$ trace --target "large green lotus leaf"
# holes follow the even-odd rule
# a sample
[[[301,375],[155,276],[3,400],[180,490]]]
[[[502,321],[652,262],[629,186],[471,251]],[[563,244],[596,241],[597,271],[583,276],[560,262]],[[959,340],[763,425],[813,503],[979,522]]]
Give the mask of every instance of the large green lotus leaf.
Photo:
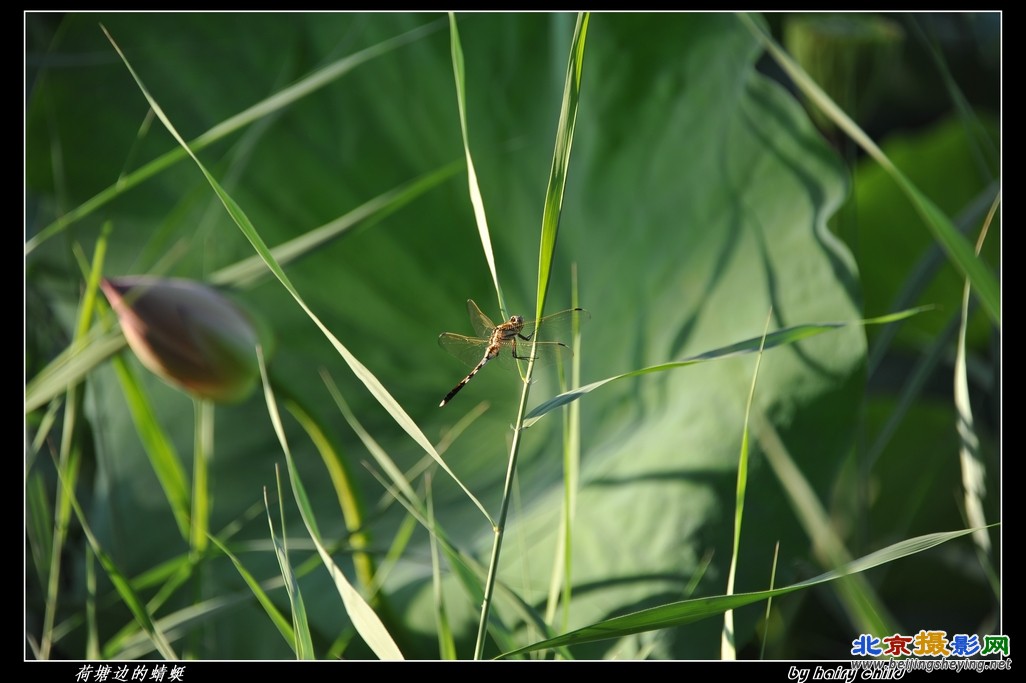
[[[584,81],[547,312],[570,306],[570,263],[578,266],[581,305],[592,314],[583,331],[583,382],[725,346],[780,326],[861,318],[854,260],[825,227],[846,192],[842,169],[791,95],[754,69],[759,51],[750,33],[730,14],[593,15],[584,61]],[[28,125],[30,199],[38,227],[115,181],[125,164],[131,169],[175,146],[156,123],[134,144],[146,103],[96,26],[101,20],[187,140],[328,62],[441,18],[408,14],[67,15],[29,100]],[[582,399],[582,481],[574,535],[572,628],[641,606],[679,599],[712,554],[694,595],[723,593],[729,564],[737,463],[754,355],[612,383]],[[467,371],[435,344],[440,331],[471,332],[464,301],[473,297],[492,318],[500,318],[462,174],[368,229],[356,231],[290,266],[288,273],[318,316],[370,368],[430,437],[437,438],[482,400],[491,406],[445,454],[446,461],[496,516],[519,386],[516,375],[489,365],[442,411],[437,402]],[[438,30],[369,61],[315,93],[200,153],[271,246],[314,228],[391,188],[463,156],[445,17]],[[467,75],[469,136],[509,313],[533,311],[539,228],[574,18],[570,15],[458,15]],[[80,276],[66,249],[72,236],[89,252],[103,218],[114,224],[107,270],[111,275],[168,266],[175,275],[201,278],[252,253],[193,165],[182,163],[128,193],[28,255],[28,280],[49,274],[51,307],[73,299]],[[822,497],[851,443],[865,351],[864,333],[853,327],[766,353],[755,406],[770,416],[808,480]],[[186,550],[151,474],[111,372],[92,375],[89,409],[100,434],[96,513],[103,540],[131,575]],[[317,370],[327,368],[367,429],[404,468],[424,457],[367,392],[278,283],[269,279],[241,295],[267,318],[279,341],[270,372],[318,409],[357,471],[365,501],[376,502],[383,490],[358,464],[367,454],[335,411]],[[527,431],[519,465],[519,492],[503,548],[500,580],[539,607],[549,582],[562,494],[560,421],[554,413]],[[238,519],[274,485],[274,464],[283,460],[261,399],[217,410],[213,529]],[[767,587],[774,543],[782,542],[777,584],[789,583],[809,560],[807,540],[769,468],[756,455],[751,469],[736,590]],[[408,656],[434,657],[427,537],[421,532],[391,576],[384,593],[410,632],[399,641]],[[493,531],[450,479],[433,477],[436,516],[459,546],[486,559]],[[225,658],[291,656],[271,625],[248,609],[218,613]],[[294,422],[286,426],[325,538],[344,536],[338,504],[315,450]],[[716,658],[721,621],[709,620],[666,634],[656,655]],[[155,380],[146,384],[185,462],[192,444],[192,404]],[[307,601],[317,637],[331,643],[344,621],[338,600]],[[239,536],[264,542],[263,551],[239,555],[258,577],[276,574],[261,514]],[[228,561],[211,563],[203,588],[211,594],[247,590]],[[450,584],[446,590],[460,635],[472,637],[478,606]],[[403,512],[395,505],[371,519],[375,549],[386,548]],[[541,368],[532,404],[557,393],[551,368]],[[315,594],[332,595],[327,575],[319,570],[302,581]],[[760,606],[738,613],[738,637],[748,639]],[[496,615],[515,626],[515,616],[500,606]],[[603,645],[578,652],[600,657]],[[57,140],[61,164],[48,155]],[[302,535],[295,513],[290,533]]]

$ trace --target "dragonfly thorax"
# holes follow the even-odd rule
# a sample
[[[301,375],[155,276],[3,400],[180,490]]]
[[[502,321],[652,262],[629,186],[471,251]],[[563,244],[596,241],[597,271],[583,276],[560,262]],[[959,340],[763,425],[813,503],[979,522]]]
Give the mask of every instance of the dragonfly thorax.
[[[521,332],[524,326],[524,318],[519,315],[513,315],[507,322],[495,328],[493,335],[493,341],[515,339]]]

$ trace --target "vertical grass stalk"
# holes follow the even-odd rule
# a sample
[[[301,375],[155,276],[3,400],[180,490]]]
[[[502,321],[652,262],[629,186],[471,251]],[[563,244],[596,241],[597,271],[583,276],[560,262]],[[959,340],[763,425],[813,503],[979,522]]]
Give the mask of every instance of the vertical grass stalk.
[[[572,566],[573,526],[579,477],[580,451],[580,406],[577,401],[563,407],[563,462],[564,474],[563,501],[560,525],[544,621],[555,628],[557,606],[562,606],[561,622],[557,630],[567,630],[569,623],[569,609],[572,596]],[[572,322],[572,352],[570,387],[576,390],[580,385],[581,342],[579,317],[575,316]],[[576,263],[571,263],[571,307],[580,308],[577,269]],[[568,389],[563,382],[561,393]]]
[[[40,642],[39,658],[45,660],[49,658],[60,583],[60,565],[71,516],[71,500],[81,464],[81,452],[77,443],[77,420],[82,407],[83,386],[76,382],[68,386],[58,464],[60,474],[55,512],[43,629]],[[95,250],[75,328],[75,340],[83,338],[88,332],[94,309],[105,256],[108,238],[112,225],[108,222],[103,225]]]
[[[957,415],[956,428],[960,443],[959,451],[967,526],[980,528],[972,534],[982,565],[990,578],[997,594],[999,585],[988,560],[991,548],[989,533],[985,527],[986,523],[983,507],[983,500],[986,495],[985,481],[986,471],[980,452],[979,438],[976,432],[969,393],[966,353],[966,334],[968,325],[971,284],[967,277],[964,285],[956,352],[954,380],[954,399]],[[975,253],[979,255],[1000,201],[1000,194],[995,199],[985,221],[975,247]]]
[[[739,555],[740,539],[744,507],[744,502],[747,485],[747,474],[749,458],[749,422],[768,329],[772,316],[772,306],[766,318],[764,330],[756,360],[746,406],[739,459],[736,492],[734,528],[731,559],[725,595],[734,594],[734,586]],[[736,660],[736,637],[734,627],[733,610],[729,609],[724,612],[724,624],[721,636],[721,659]]]
[[[533,350],[528,365],[515,425],[499,514],[493,529],[495,536],[487,574],[475,649],[474,660],[482,659],[490,609],[493,598],[506,519],[511,498],[512,489],[523,429],[523,424],[535,360]]]
[[[539,261],[535,318],[540,319],[543,313],[554,253],[580,95],[585,42],[590,14],[579,12],[571,45],[553,157],[545,198],[539,252]],[[485,637],[498,567],[504,530],[523,430],[530,385],[532,379],[538,338],[535,334],[515,423],[499,517],[494,526],[495,537],[487,575],[475,650],[475,659],[480,659],[483,654]]]
[[[209,461],[213,451],[214,410],[212,401],[194,397],[194,408],[195,422],[192,508],[190,534],[190,551],[197,556],[204,552],[208,543],[210,511],[212,507],[209,484]]]

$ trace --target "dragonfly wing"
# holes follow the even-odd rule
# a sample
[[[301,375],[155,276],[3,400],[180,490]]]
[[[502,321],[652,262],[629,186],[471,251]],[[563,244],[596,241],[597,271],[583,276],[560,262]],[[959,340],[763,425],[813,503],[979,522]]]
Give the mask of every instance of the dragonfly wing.
[[[496,326],[479,308],[472,299],[467,299],[467,309],[473,329],[478,336],[484,338],[490,338]]]
[[[539,342],[535,344],[529,341],[518,340],[514,343],[511,339],[503,343],[503,348],[498,357],[501,365],[508,368],[517,366],[514,360],[514,348],[516,353],[516,358],[525,361],[529,360],[533,352],[536,365],[549,365],[557,361],[568,362],[573,356],[572,350],[566,345],[560,342]]]
[[[453,333],[442,333],[437,340],[439,344],[447,353],[460,360],[466,367],[474,367],[481,361],[488,346],[488,340],[474,337],[470,337]]]
[[[525,323],[521,333],[524,337],[531,337],[536,331],[540,332],[539,340],[570,340],[572,323],[575,316],[582,322],[588,319],[589,315],[584,309],[577,308],[566,310],[546,316],[536,321],[530,321]]]

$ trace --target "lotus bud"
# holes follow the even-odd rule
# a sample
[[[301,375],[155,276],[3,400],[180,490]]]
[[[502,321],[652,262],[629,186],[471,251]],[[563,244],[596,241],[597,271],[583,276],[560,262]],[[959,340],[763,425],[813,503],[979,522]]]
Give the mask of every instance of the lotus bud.
[[[168,382],[196,396],[223,402],[233,402],[243,400],[254,388],[259,372],[255,347],[261,341],[258,327],[248,314],[214,288],[194,281],[143,276],[102,279],[101,287],[117,315],[129,345],[143,365]]]

